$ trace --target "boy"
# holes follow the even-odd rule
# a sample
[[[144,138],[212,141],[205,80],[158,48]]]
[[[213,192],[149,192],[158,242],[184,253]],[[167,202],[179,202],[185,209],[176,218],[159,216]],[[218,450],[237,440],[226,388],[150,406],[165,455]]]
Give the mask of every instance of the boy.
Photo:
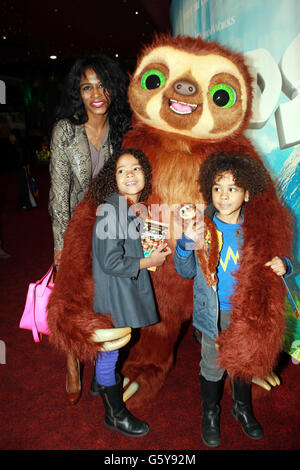
[[[219,242],[219,260],[217,268],[217,285],[208,285],[204,274],[201,269],[195,249],[203,236],[202,230],[195,230],[193,221],[187,226],[185,232],[177,243],[174,258],[175,268],[181,276],[194,279],[194,296],[193,325],[202,332],[202,356],[200,364],[200,379],[202,395],[202,439],[207,446],[214,447],[220,445],[220,429],[219,422],[220,408],[219,403],[223,388],[223,377],[224,371],[218,363],[218,347],[216,343],[218,332],[226,330],[231,322],[231,297],[234,292],[236,280],[232,275],[239,266],[243,241],[244,205],[251,202],[254,196],[263,192],[269,183],[269,175],[261,163],[252,157],[227,154],[217,154],[208,158],[201,166],[199,182],[201,191],[205,200],[208,204],[205,214],[214,222]],[[263,438],[263,430],[252,413],[250,394],[250,384],[239,378],[233,382],[233,415],[241,424],[246,435],[253,439]],[[276,257],[265,263],[265,269],[271,269],[278,277],[292,272],[290,261],[286,258]]]

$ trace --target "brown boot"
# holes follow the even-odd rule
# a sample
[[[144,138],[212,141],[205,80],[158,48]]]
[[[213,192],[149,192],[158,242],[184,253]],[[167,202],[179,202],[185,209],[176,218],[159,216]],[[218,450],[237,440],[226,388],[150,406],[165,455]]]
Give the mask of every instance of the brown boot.
[[[81,386],[80,369],[81,369],[79,360],[73,357],[72,355],[68,354],[66,364],[67,371],[66,378],[66,396],[68,401],[71,405],[75,405],[79,401],[81,394]]]

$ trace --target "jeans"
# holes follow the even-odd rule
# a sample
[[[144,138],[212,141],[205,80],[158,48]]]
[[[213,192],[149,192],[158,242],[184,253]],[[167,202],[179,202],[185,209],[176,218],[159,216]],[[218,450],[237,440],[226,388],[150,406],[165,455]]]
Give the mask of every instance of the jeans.
[[[224,369],[219,366],[216,360],[218,356],[218,352],[215,344],[215,340],[204,334],[202,334],[201,349],[201,355],[200,368],[201,374],[206,380],[214,382],[220,381],[224,373]],[[227,329],[230,323],[231,311],[219,311],[219,328],[221,332]]]

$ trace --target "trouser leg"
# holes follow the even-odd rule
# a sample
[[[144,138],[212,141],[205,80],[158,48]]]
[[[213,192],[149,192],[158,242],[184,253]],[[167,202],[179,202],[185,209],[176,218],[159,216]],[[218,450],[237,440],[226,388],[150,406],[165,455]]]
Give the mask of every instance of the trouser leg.
[[[99,385],[110,386],[114,385],[116,383],[115,374],[116,364],[118,360],[119,354],[119,350],[109,351],[99,352],[98,355],[95,366],[95,373],[97,382]]]
[[[223,376],[224,370],[218,366],[216,359],[218,354],[216,349],[214,340],[203,334],[202,337],[202,349],[200,365],[201,370],[200,377],[202,400],[202,439],[205,444],[210,447],[215,447],[219,446],[221,441],[220,432],[220,402],[223,389]]]
[[[224,373],[224,369],[220,367],[217,361],[218,355],[218,351],[216,347],[215,340],[204,334],[202,334],[201,345],[201,356],[200,367],[201,373],[207,380],[214,381],[218,381],[223,377]],[[220,330],[223,331],[227,329],[230,323],[231,313],[230,311],[222,311],[219,313],[220,319],[219,317]]]
[[[218,351],[215,344],[215,340],[202,333],[201,348],[201,356],[200,367],[201,371],[200,376],[200,380],[202,396],[202,440],[207,446],[216,447],[221,443],[220,432],[220,410],[221,412],[220,402],[223,390],[224,383],[223,379],[224,369],[220,367],[217,361]],[[231,312],[227,311],[222,311],[220,314],[220,329],[224,330],[229,326]]]

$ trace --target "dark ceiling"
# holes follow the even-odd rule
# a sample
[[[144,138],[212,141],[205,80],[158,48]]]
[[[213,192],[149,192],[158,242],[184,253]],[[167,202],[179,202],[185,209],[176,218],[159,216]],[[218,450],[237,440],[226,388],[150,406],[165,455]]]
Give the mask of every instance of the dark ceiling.
[[[0,19],[0,78],[5,85],[5,103],[0,105],[0,138],[6,136],[8,127],[26,128],[28,135],[46,135],[50,127],[61,92],[62,81],[77,57],[91,54],[104,53],[112,57],[116,57],[125,72],[132,72],[135,65],[137,56],[143,45],[151,42],[156,32],[171,32],[169,16],[171,0],[1,0]],[[57,60],[49,59],[51,55],[57,55]]]
[[[46,64],[51,62],[50,55],[57,55],[56,64],[62,66],[73,62],[75,58],[86,54],[103,52],[114,57],[116,53],[121,61],[134,61],[142,45],[151,41],[155,32],[164,32],[171,31],[169,19],[169,11],[171,0],[100,0],[96,1],[88,0],[1,0],[0,35],[0,58],[1,74],[5,74],[6,70],[20,68],[34,64]]]

